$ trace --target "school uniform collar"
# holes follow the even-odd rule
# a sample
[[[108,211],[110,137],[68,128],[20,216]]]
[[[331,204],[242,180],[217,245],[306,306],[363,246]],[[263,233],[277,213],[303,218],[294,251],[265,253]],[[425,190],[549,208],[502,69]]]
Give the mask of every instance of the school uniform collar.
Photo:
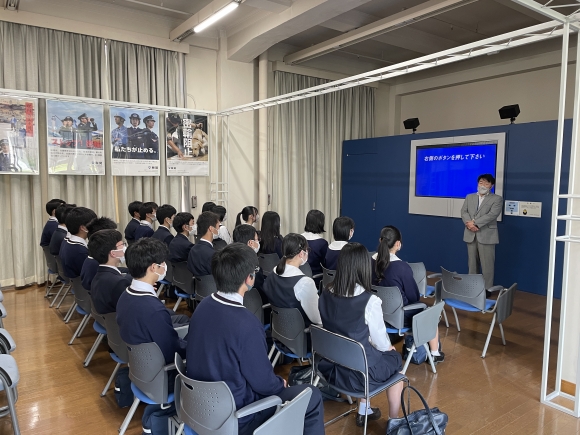
[[[207,240],[208,239],[200,238],[199,241],[202,241],[207,243],[213,247],[213,243]]]
[[[152,296],[157,297],[155,290],[153,286],[143,281],[133,279],[131,283],[130,287],[128,287],[126,291],[130,294],[136,296]]]
[[[328,249],[335,250],[341,250],[347,243],[348,245],[348,241],[333,241],[328,247]]]
[[[100,264],[102,265],[99,265],[99,267],[104,267],[109,268],[114,270],[120,274],[122,275],[122,274],[118,268],[114,266],[104,264]]]
[[[390,262],[397,261],[401,261],[399,257],[395,254],[390,254]],[[373,254],[372,259],[377,260],[378,256],[378,253],[374,253],[376,254]]]
[[[140,225],[145,226],[149,226],[152,230],[153,228],[153,227],[152,223],[151,223],[146,220],[141,220],[140,223]]]
[[[69,241],[74,244],[81,244],[87,247],[87,240],[82,238],[75,235],[70,235],[68,238]]]
[[[47,220],[52,221],[58,222],[57,218],[52,216]]]
[[[141,222],[140,219],[133,217],[132,220],[136,220],[137,222]]]
[[[304,275],[304,273],[298,268],[289,264],[285,264],[285,269],[283,274],[278,276],[285,277],[292,277]]]
[[[301,235],[307,240],[312,240],[310,241],[321,239],[323,238],[321,234],[318,234],[310,232],[305,232]]]
[[[231,305],[233,304],[237,306],[243,306],[243,297],[238,293],[226,293],[218,291],[217,293],[212,294],[212,296],[215,296],[214,299],[219,302],[227,305]]]
[[[158,228],[159,229],[164,229],[170,232],[170,230],[165,226],[164,225],[160,225]]]

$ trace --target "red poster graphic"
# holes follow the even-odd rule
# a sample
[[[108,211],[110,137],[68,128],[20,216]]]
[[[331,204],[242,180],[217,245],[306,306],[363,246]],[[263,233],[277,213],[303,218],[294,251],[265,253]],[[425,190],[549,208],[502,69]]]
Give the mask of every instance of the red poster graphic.
[[[30,137],[34,136],[34,123],[35,119],[34,114],[34,104],[30,102],[26,102],[25,104],[26,126],[26,136]]]

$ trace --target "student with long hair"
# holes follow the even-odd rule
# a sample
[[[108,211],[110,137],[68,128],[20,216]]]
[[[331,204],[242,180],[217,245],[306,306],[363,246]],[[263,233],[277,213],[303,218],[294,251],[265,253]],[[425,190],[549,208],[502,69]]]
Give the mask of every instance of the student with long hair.
[[[330,331],[358,341],[364,346],[367,358],[370,389],[382,384],[402,369],[402,358],[392,345],[386,333],[380,299],[371,293],[371,264],[367,249],[360,243],[348,243],[341,250],[334,280],[320,294],[319,306],[323,327]],[[326,360],[322,360],[319,365],[320,371],[330,383],[348,389],[364,390],[363,378],[353,371],[337,365]],[[389,418],[397,418],[400,407],[400,400],[403,383],[399,382],[386,391],[389,404]],[[368,415],[368,420],[378,420],[381,416],[380,408],[371,408],[363,398],[359,403],[359,409],[356,419],[356,426],[363,426],[365,413]]]
[[[277,253],[279,257],[283,257],[282,248],[282,237],[280,233],[280,217],[278,213],[271,211],[269,211],[263,214],[262,223],[260,235],[261,241],[260,253],[267,254]]]
[[[334,240],[328,247],[325,259],[325,268],[332,270],[336,270],[340,251],[348,242],[354,234],[355,224],[352,218],[342,216],[335,219],[333,223],[333,236]]]
[[[325,219],[324,213],[318,210],[310,210],[306,217],[306,221],[303,235],[306,239],[310,248],[310,252],[308,258],[308,262],[312,270],[313,275],[321,274],[326,255],[328,248],[328,242],[323,238]]]
[[[381,231],[377,253],[372,256],[373,284],[384,287],[398,287],[402,296],[404,306],[420,302],[420,294],[411,268],[407,262],[401,260],[396,254],[402,247],[402,235],[398,228],[389,225],[384,227]],[[443,362],[445,357],[444,353],[439,351],[439,338],[438,331],[436,337],[429,342],[430,350],[435,363]],[[413,310],[405,311],[405,327],[412,327],[412,317],[423,310],[418,310]]]
[[[235,225],[236,227],[245,224],[252,225],[257,221],[259,217],[258,215],[258,211],[255,207],[251,206],[245,206],[241,212],[237,214]]]

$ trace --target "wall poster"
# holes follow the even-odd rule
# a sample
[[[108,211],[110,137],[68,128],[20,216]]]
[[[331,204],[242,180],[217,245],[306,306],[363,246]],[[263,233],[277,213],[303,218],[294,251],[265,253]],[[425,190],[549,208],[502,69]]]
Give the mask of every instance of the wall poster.
[[[209,165],[208,154],[209,148],[208,125],[208,116],[169,112],[166,116],[166,141],[167,163],[167,176],[209,176]]]
[[[39,155],[37,125],[37,99],[30,98],[4,97],[0,98],[0,174],[38,175],[39,171]]]

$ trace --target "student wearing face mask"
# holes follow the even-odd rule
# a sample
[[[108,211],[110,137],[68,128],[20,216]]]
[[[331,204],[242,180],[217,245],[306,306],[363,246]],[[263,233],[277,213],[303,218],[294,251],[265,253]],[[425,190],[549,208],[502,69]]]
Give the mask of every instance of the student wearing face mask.
[[[195,277],[211,275],[211,260],[215,251],[213,244],[213,240],[218,238],[219,230],[219,218],[215,213],[207,211],[201,214],[197,220],[197,230],[201,237],[197,243],[190,250],[187,261],[187,268]]]
[[[211,211],[219,216],[220,225],[218,235],[219,239],[226,243],[222,248],[226,245],[232,243],[232,239],[229,232],[226,227],[225,223],[227,215],[227,211],[225,207],[217,205],[212,207]],[[217,238],[213,245],[216,247]]]
[[[342,216],[335,219],[333,223],[333,236],[334,240],[328,247],[323,265],[330,270],[336,270],[340,251],[348,242],[354,234],[355,224],[351,218],[344,216]]]
[[[469,274],[477,274],[480,266],[487,290],[494,286],[495,245],[499,243],[497,220],[502,211],[504,198],[491,192],[495,183],[495,178],[490,174],[483,174],[478,177],[478,189],[477,193],[467,195],[461,210],[462,219],[465,225],[463,240],[467,243]]]
[[[153,223],[157,220],[156,213],[159,206],[154,202],[146,202],[140,207],[139,211],[140,219],[141,219],[139,227],[135,231],[135,240],[145,237],[152,237],[154,233],[153,227]]]
[[[283,255],[273,273],[269,274],[264,283],[264,291],[271,304],[279,308],[298,308],[304,318],[305,326],[312,324],[321,324],[321,319],[318,307],[318,291],[312,278],[305,276],[299,267],[307,262],[309,249],[307,241],[302,235],[291,233],[284,237],[282,245]]]
[[[80,276],[83,264],[88,256],[87,240],[89,231],[87,227],[92,220],[97,218],[96,212],[84,207],[76,207],[70,211],[66,217],[65,223],[68,230],[71,235],[65,238],[61,245],[59,253],[62,263],[63,271],[67,278],[76,278]]]
[[[89,256],[85,260],[82,267],[80,276],[82,285],[84,288],[90,292],[92,281],[97,272],[99,265],[98,261],[92,257],[89,252]],[[117,228],[117,224],[109,218],[105,217],[101,217],[93,220],[87,225],[88,233],[88,240],[90,241],[92,236],[98,231],[107,229],[116,230]]]
[[[156,213],[156,217],[159,223],[159,227],[158,228],[151,237],[155,238],[163,242],[168,246],[174,237],[170,230],[174,218],[176,214],[176,209],[172,206],[168,204],[164,204],[158,208]]]
[[[173,226],[177,234],[173,239],[169,245],[169,261],[174,264],[177,263],[187,261],[189,253],[193,245],[189,238],[190,235],[194,235],[194,217],[189,212],[180,212],[182,213],[177,213],[173,219]]]
[[[259,237],[255,228],[250,225],[245,224],[235,227],[233,234],[233,239],[234,243],[241,243],[250,247],[257,254],[260,248],[260,244]],[[258,267],[258,269],[255,273],[255,281],[253,287],[258,290],[262,298],[263,304],[270,303],[264,291],[263,287],[265,278],[262,269]]]

